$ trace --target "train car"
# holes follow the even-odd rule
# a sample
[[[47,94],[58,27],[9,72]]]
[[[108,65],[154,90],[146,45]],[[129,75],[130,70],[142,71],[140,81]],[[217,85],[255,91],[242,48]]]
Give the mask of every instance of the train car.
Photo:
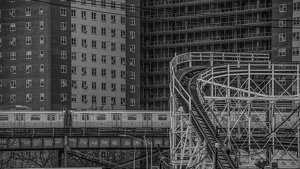
[[[34,128],[53,127],[64,127],[64,115],[62,111],[0,111],[0,124],[1,128]]]
[[[169,111],[156,111],[134,110],[109,110],[107,111],[74,111],[72,115],[73,119],[72,127],[123,127],[130,128],[145,127],[154,128],[152,127],[161,128],[170,128],[170,115]]]

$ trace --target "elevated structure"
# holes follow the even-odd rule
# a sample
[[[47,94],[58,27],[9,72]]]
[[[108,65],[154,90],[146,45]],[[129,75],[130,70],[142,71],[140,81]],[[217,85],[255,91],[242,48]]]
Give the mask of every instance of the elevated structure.
[[[298,113],[299,77],[299,65],[279,65],[269,63],[267,55],[255,54],[215,53],[201,53],[188,53],[175,56],[170,65],[171,69],[171,155],[173,168],[185,168],[189,167],[202,168],[212,168],[215,157],[219,160],[215,163],[221,168],[236,168],[246,166],[254,166],[260,162],[265,161],[268,166],[275,162],[281,167],[296,167],[300,164],[297,155],[299,152],[299,117]],[[219,147],[216,151],[215,144]],[[215,129],[218,125],[220,130]]]

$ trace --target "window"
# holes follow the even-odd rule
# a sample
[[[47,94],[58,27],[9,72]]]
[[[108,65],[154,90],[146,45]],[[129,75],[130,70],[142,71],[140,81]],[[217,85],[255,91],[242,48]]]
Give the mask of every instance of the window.
[[[97,47],[97,41],[93,40],[92,41],[92,48],[96,49]]]
[[[92,62],[97,62],[97,55],[96,54],[92,54]]]
[[[61,79],[61,87],[67,87],[68,86],[67,81],[67,79]]]
[[[81,0],[81,4],[83,5],[86,5],[86,0]]]
[[[97,30],[95,26],[92,26],[91,29],[92,34],[97,34]]]
[[[97,102],[97,97],[96,96],[92,96],[92,104],[96,104]]]
[[[102,36],[106,36],[106,28],[101,28],[101,34]]]
[[[71,9],[71,17],[76,17],[76,10],[75,9]]]
[[[278,52],[278,56],[286,56],[286,48],[279,48]]]
[[[102,105],[105,105],[106,103],[106,98],[107,97],[103,96],[102,95],[101,100]]]
[[[106,63],[106,55],[102,55],[101,58],[102,63]]]
[[[25,16],[31,16],[31,9],[32,8],[29,7],[25,8]]]
[[[44,10],[42,6],[40,6],[39,9],[39,15],[43,15],[43,12]]]
[[[16,52],[10,52],[10,60],[16,60]],[[2,59],[2,53],[0,51],[0,59]]]
[[[279,27],[286,27],[286,19],[280,19],[279,22]]]
[[[26,39],[26,45],[31,45],[32,41],[32,40],[31,36],[27,36]]]
[[[101,20],[102,22],[106,22],[106,15],[105,14],[101,14]]]
[[[30,93],[28,94],[26,94],[26,102],[31,102],[32,100],[32,94]],[[32,120],[32,119],[31,118],[31,120]]]
[[[126,58],[125,57],[121,57],[121,63],[122,65],[126,65]]]
[[[63,45],[67,45],[67,37],[63,36],[61,36],[61,44]]]
[[[26,65],[26,71],[27,75],[28,73],[32,73],[32,65]]]
[[[130,31],[130,39],[135,39],[135,31]]]
[[[126,72],[125,71],[121,71],[121,78],[124,79],[126,78]]]
[[[40,44],[44,44],[44,36],[42,36],[44,35],[40,36]]]
[[[71,97],[71,101],[73,102],[77,102],[76,97],[76,95],[72,94]]]
[[[0,48],[2,45],[2,38],[0,38]]]
[[[121,10],[125,10],[126,8],[126,7],[125,3],[121,3]]]
[[[135,4],[130,4],[130,12],[135,12]]]
[[[130,79],[135,79],[135,72],[131,71],[130,72]]]
[[[122,38],[126,38],[126,34],[125,30],[121,30],[121,36]]]
[[[62,49],[61,54],[61,59],[67,59],[67,51],[63,51]]]
[[[116,70],[111,70],[111,78],[116,78]]]
[[[71,66],[71,74],[76,75],[77,74],[76,70],[77,70],[75,66]]]
[[[60,15],[62,16],[66,16],[66,8],[60,8]]]
[[[294,32],[293,35],[293,40],[295,41],[299,41],[300,39],[300,32]]]
[[[293,10],[298,11],[296,10],[300,10],[300,2],[295,2],[293,5]]]
[[[16,88],[16,80],[11,80],[10,83],[10,88]]]
[[[32,80],[31,79],[27,79],[26,82],[26,88],[31,88],[32,86]]]
[[[76,32],[76,24],[71,24],[71,30],[72,32]]]
[[[40,64],[40,73],[44,73],[44,64]]]
[[[16,13],[16,11],[13,7],[13,9],[10,9],[9,12],[9,16],[11,17],[15,17]],[[0,16],[0,18],[1,18],[1,17]]]
[[[135,53],[135,45],[131,44],[130,45],[130,51],[131,53]]]
[[[293,46],[292,51],[293,56],[299,56],[300,52],[299,54],[299,47],[294,47]]]
[[[92,82],[92,90],[97,90],[97,83],[96,82]]]
[[[86,34],[87,32],[87,26],[86,25],[82,25],[81,28],[82,33]]]
[[[61,93],[61,100],[62,102],[67,101],[67,94],[65,93]]]
[[[130,106],[135,106],[135,99],[134,98],[130,98]]]
[[[135,58],[130,58],[130,66],[135,66]]]
[[[121,92],[125,92],[126,90],[126,85],[125,84],[121,84]]]
[[[16,66],[10,66],[10,74],[16,74]]]
[[[67,66],[65,65],[61,65],[61,73],[67,73]]]
[[[97,116],[97,120],[106,120],[106,114],[100,114],[98,115]]]
[[[126,24],[126,22],[125,17],[121,16],[121,24]]]
[[[83,48],[87,48],[87,40],[86,39],[82,39],[82,46]]]
[[[115,56],[111,56],[111,64],[115,65],[116,63],[116,57]]]
[[[102,91],[106,91],[106,85],[107,87],[106,83],[101,83],[101,87]]]
[[[279,42],[285,42],[286,40],[286,33],[280,33],[279,36]]]
[[[44,94],[44,93],[40,93],[40,101],[44,101],[44,97],[45,99]]]
[[[42,30],[44,29],[44,21],[40,21],[39,24],[39,29]]]
[[[87,71],[86,67],[82,67],[82,75],[85,76],[87,75]]]
[[[131,26],[135,26],[135,18],[131,18],[130,16],[130,24]]]
[[[91,0],[91,4],[92,6],[96,6],[96,0]]]
[[[130,85],[130,93],[135,93],[135,85]]]
[[[72,46],[76,46],[77,45],[76,42],[76,38],[71,38],[71,44]]]
[[[60,25],[61,30],[67,30],[67,23],[65,22],[61,22]]]
[[[294,17],[293,20],[293,26],[299,26],[300,24],[300,17]]]
[[[40,87],[44,87],[44,79],[40,79]]]
[[[167,120],[167,115],[158,115],[158,120]]]
[[[116,92],[116,85],[117,84],[113,83],[111,85],[111,90],[112,92]]]
[[[286,12],[287,10],[287,4],[280,4],[279,7],[279,12]]]
[[[71,58],[72,60],[76,60],[77,59],[76,56],[76,52],[71,52]]]
[[[121,98],[121,105],[124,106],[126,105],[126,99],[125,98]]]
[[[31,120],[34,121],[39,121],[40,119],[40,115],[31,115]]]
[[[86,19],[87,19],[86,15],[86,11],[81,11],[81,18],[85,20]]]
[[[96,16],[97,16],[95,12],[91,12],[91,18],[92,20],[96,20],[97,19]]]
[[[26,59],[32,59],[32,51],[26,51]]]
[[[77,87],[77,81],[73,80],[71,82],[71,87],[74,89],[78,88]]]
[[[115,1],[111,1],[111,9],[116,9],[116,2]]]
[[[116,105],[116,99],[117,98],[113,97],[111,99],[111,105],[115,105],[114,106]]]
[[[116,37],[116,30],[115,29],[111,29],[111,37]]]
[[[15,103],[16,101],[16,94],[11,94],[10,97],[10,101],[11,103]]]
[[[116,51],[116,43],[111,43],[111,51]]]
[[[125,44],[121,44],[121,52],[125,52],[126,51],[126,47]]]
[[[102,69],[101,72],[102,77],[106,77],[106,69]]]
[[[101,42],[101,46],[102,50],[106,50],[106,42]]]
[[[137,115],[135,114],[128,114],[128,120],[137,120]]]
[[[87,103],[87,96],[86,95],[82,95],[82,101],[83,103]]]
[[[85,62],[87,61],[87,54],[86,53],[82,53],[82,61]]]
[[[116,16],[115,15],[111,15],[111,23],[114,23],[112,24],[116,23]]]
[[[101,0],[101,7],[106,7],[106,0]]]
[[[14,23],[10,23],[10,31],[16,31],[16,24]]]
[[[86,81],[82,81],[82,89],[87,89],[88,88],[87,83]]]
[[[15,37],[11,37],[10,40],[9,45],[14,46],[16,46],[16,38]]]
[[[40,58],[44,58],[44,50],[40,50],[39,58],[40,56]]]
[[[97,70],[96,72],[97,69],[96,68],[92,68],[92,76],[97,76]]]

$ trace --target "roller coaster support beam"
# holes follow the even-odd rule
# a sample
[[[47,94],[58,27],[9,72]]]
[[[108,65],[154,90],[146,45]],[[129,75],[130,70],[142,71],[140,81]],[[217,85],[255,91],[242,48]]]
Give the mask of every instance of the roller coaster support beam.
[[[68,149],[67,151],[68,147],[68,143],[67,136],[65,136],[64,139],[64,167],[67,167],[67,153]]]

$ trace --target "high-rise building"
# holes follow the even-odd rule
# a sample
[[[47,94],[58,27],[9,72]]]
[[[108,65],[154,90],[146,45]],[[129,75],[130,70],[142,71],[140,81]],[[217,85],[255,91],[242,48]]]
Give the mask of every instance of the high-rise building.
[[[276,0],[212,0],[208,1],[204,0],[142,0],[140,9],[142,18],[141,25],[141,109],[162,110],[169,108],[169,62],[175,55],[188,52],[199,52],[203,51],[208,52],[251,52],[269,53],[273,62],[284,62],[299,61],[299,44],[294,41],[299,41],[299,29],[292,29],[294,25],[299,25],[297,21],[292,22],[291,17],[298,21],[299,13],[299,2]]]
[[[66,30],[70,23],[70,2],[53,0],[43,1],[19,0],[2,0],[0,3],[0,102],[1,108],[8,106],[21,105],[27,106],[31,109],[36,110],[52,109],[55,110],[71,108],[71,89],[67,85],[71,80],[71,57],[70,59],[71,49],[70,42],[71,36],[71,32]],[[53,1],[58,5],[52,5]]]

